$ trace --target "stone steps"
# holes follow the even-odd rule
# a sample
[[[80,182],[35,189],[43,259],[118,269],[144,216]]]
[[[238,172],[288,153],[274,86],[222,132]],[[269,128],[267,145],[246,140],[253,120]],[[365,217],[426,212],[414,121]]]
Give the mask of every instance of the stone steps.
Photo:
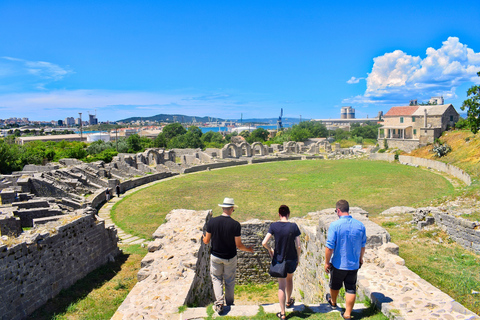
[[[105,225],[114,225],[117,230],[117,235],[120,240],[119,244],[129,245],[134,244],[142,244],[147,245],[150,241],[131,235],[127,233],[117,226],[114,223],[110,216],[110,211],[116,203],[120,201],[124,197],[124,193],[120,197],[114,196],[100,208],[98,212],[98,216],[105,221]],[[130,193],[127,190],[126,194]]]
[[[252,317],[253,320],[259,311],[261,306],[265,313],[270,313],[275,314],[280,311],[280,307],[279,303],[272,303],[274,304],[250,305],[237,305],[224,307],[224,312],[220,315],[214,313],[212,317],[215,318],[224,316],[235,317]],[[343,310],[344,304],[339,303],[340,308],[335,309],[331,308],[329,304],[323,303],[318,305],[308,306],[298,303],[291,308],[287,308],[286,313],[287,315],[293,311],[302,312],[308,307],[313,313],[339,313],[339,320],[341,317],[339,312]],[[207,309],[206,307],[199,307],[195,308],[188,308],[178,316],[180,320],[198,320],[208,318]],[[362,303],[356,303],[353,310],[353,315],[360,313],[368,308]]]

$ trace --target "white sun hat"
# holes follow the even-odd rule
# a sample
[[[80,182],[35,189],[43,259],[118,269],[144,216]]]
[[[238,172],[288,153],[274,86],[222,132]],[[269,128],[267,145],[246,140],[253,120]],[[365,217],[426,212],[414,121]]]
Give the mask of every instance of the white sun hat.
[[[224,200],[223,204],[218,204],[218,206],[226,208],[229,207],[239,207],[234,204],[234,199],[232,198],[227,198],[227,196]]]

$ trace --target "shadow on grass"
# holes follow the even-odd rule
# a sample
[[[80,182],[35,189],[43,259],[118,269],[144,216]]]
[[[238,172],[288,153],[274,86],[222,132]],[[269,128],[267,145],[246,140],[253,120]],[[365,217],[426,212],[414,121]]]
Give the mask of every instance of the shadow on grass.
[[[56,297],[47,301],[47,303],[38,309],[26,319],[44,320],[54,319],[56,315],[62,314],[66,312],[70,305],[85,298],[91,291],[100,287],[106,282],[113,278],[121,269],[121,267],[127,260],[130,254],[122,253],[116,257],[114,262],[110,262],[102,266],[91,272],[71,286],[70,288],[62,290]]]

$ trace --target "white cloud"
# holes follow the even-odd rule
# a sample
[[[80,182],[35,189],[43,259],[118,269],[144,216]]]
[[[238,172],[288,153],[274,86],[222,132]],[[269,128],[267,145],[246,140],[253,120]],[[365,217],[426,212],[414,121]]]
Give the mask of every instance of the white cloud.
[[[0,66],[0,78],[5,78],[12,82],[12,87],[15,87],[14,82],[20,83],[16,86],[25,86],[37,89],[44,89],[45,85],[51,82],[62,80],[67,75],[74,72],[68,68],[61,67],[53,63],[42,61],[32,61],[11,57],[1,57]]]
[[[480,53],[476,53],[465,45],[461,43],[457,37],[449,37],[439,49],[428,48],[424,59],[418,56],[411,56],[399,49],[375,58],[372,70],[366,79],[367,87],[364,95],[346,99],[342,102],[373,103],[382,103],[389,102],[393,104],[405,103],[412,99],[427,99],[432,96],[442,95],[446,100],[456,97],[456,88],[463,83],[468,82],[480,83],[480,78],[476,75],[480,68]]]
[[[359,83],[359,81],[364,79],[366,78],[357,78],[353,76],[346,82],[349,84],[354,84]]]

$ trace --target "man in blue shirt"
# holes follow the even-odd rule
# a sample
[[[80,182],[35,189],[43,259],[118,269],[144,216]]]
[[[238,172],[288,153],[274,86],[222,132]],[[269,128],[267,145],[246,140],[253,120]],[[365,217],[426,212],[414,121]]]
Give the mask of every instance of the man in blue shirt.
[[[356,291],[357,273],[363,262],[363,257],[365,252],[366,238],[366,230],[363,223],[353,218],[349,214],[349,203],[345,200],[339,200],[336,204],[336,212],[339,219],[331,223],[328,230],[325,254],[326,259],[325,264],[325,271],[330,274],[330,292],[326,296],[327,301],[332,307],[337,308],[336,299],[343,284],[345,287],[345,297],[346,305],[345,312],[341,315],[345,319],[350,319],[352,310],[356,299]]]

